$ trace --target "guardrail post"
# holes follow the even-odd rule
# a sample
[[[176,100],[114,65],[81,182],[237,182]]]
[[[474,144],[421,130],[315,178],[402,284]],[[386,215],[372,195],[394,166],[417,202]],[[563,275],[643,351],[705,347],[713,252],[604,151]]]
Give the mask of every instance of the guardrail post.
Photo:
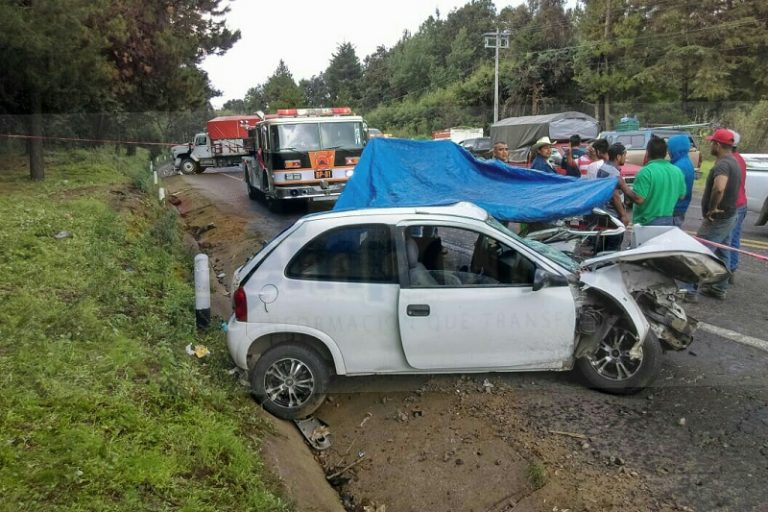
[[[198,329],[205,329],[209,327],[210,323],[210,292],[208,256],[202,253],[195,256],[194,261],[195,293],[195,308],[196,324]]]

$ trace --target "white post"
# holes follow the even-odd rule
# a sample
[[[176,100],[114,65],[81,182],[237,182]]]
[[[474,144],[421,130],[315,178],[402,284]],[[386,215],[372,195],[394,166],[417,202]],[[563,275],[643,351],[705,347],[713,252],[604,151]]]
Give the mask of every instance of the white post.
[[[195,295],[195,308],[196,324],[199,329],[204,329],[210,326],[210,292],[208,256],[202,253],[195,256],[194,261]]]
[[[158,183],[158,176],[157,171],[153,171],[154,183],[156,186]]]
[[[165,200],[165,188],[161,187],[158,191],[159,201],[162,202]]]

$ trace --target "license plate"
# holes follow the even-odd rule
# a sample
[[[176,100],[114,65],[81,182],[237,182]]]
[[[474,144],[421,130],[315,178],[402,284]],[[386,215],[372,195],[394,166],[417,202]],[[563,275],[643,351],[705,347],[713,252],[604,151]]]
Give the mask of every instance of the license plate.
[[[315,179],[323,179],[332,178],[332,170],[316,170],[314,174],[315,174]]]
[[[314,197],[311,199],[315,202],[322,201],[332,201],[337,199],[337,195],[329,195],[327,196],[320,196]]]

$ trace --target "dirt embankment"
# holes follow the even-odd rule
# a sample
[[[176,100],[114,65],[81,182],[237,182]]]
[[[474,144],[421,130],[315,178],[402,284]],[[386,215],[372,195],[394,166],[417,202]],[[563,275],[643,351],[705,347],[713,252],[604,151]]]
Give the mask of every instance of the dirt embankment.
[[[347,510],[396,511],[604,511],[686,510],[681,506],[656,500],[642,476],[619,458],[593,451],[589,438],[577,432],[554,431],[532,421],[526,414],[538,391],[524,378],[446,376],[442,377],[337,379],[333,394],[316,415],[330,426],[334,446],[325,452],[312,453],[291,423],[275,421],[277,435],[264,443],[264,459],[301,510],[342,510],[338,496]],[[215,275],[221,275],[217,311],[222,316],[227,316],[229,300],[223,283],[228,283],[235,268],[260,247],[262,239],[275,235],[275,220],[252,218],[254,213],[223,212],[180,177],[166,180],[166,185],[180,202],[176,205],[188,230],[211,259]],[[325,476],[330,476],[338,494],[328,485]],[[226,350],[223,340],[218,350]]]

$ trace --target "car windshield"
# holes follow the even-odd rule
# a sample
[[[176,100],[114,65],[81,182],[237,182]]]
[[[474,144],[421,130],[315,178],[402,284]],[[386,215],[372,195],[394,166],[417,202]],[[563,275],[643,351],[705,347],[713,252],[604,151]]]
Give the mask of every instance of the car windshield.
[[[359,149],[363,147],[363,128],[360,122],[322,122],[314,123],[279,124],[272,127],[272,135],[273,147],[278,151],[310,151],[326,149]]]
[[[538,241],[523,238],[513,232],[493,217],[489,216],[486,223],[496,230],[500,231],[506,235],[513,238],[536,252],[546,257],[561,266],[572,272],[577,272],[579,268],[579,264],[573,259],[564,253]]]

